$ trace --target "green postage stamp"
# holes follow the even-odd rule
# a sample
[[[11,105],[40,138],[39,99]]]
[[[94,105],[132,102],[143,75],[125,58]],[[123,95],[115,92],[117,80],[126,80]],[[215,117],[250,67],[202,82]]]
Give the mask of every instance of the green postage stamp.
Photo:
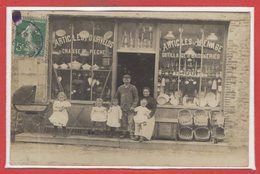
[[[39,57],[44,56],[44,50],[45,43],[44,43],[46,31],[46,20],[40,19],[24,19],[20,24],[16,26],[15,41],[14,53],[16,56],[20,56]]]

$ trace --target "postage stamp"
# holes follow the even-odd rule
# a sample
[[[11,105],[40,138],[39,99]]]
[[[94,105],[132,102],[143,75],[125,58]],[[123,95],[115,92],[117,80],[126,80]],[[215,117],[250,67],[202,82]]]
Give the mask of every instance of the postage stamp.
[[[24,19],[20,24],[16,26],[15,41],[14,55],[19,56],[40,57],[44,55],[44,41],[46,30],[46,22],[45,20],[35,19]]]

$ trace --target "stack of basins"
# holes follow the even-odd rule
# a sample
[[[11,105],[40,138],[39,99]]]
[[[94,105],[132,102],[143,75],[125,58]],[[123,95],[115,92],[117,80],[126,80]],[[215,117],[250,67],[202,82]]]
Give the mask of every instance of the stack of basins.
[[[225,119],[221,111],[211,111],[210,114],[211,118],[210,121],[212,134],[212,138],[216,140],[216,141],[221,140],[223,140],[225,136],[225,131],[224,127]]]
[[[193,138],[193,120],[191,112],[189,110],[183,109],[185,110],[180,110],[178,114],[178,135],[179,139],[184,140],[192,140]]]
[[[209,118],[207,112],[204,110],[196,110],[194,113],[194,134],[195,140],[200,141],[205,141],[209,140],[210,136],[209,122]]]

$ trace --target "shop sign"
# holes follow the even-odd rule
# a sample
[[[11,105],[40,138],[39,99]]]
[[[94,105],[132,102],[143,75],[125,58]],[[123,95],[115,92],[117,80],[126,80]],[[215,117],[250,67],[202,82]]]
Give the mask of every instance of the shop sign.
[[[108,55],[110,54],[109,50],[105,49],[107,50],[91,49],[90,50],[84,49],[72,49],[72,53],[75,54],[80,54],[82,56],[88,56],[93,54],[94,55]],[[65,49],[61,49],[58,53],[57,51],[57,54],[69,54],[71,53],[71,49],[67,48],[63,48]]]
[[[202,46],[202,40],[199,39],[195,40],[191,38],[184,38],[180,44],[180,39],[171,40],[164,43],[163,44],[163,52],[168,51],[170,49],[177,48],[181,46],[179,45],[183,46],[200,47]],[[204,39],[203,46],[205,48],[207,48],[215,51],[219,53],[221,53],[223,50],[223,45],[220,44],[213,41],[205,40]]]
[[[166,52],[162,52],[162,58],[179,58],[179,56],[180,58],[179,53]],[[208,54],[203,54],[203,58],[208,59],[220,59],[221,55],[220,54],[216,54],[206,53]],[[183,54],[182,52],[181,57],[181,58],[201,58],[201,54]]]
[[[60,37],[56,38],[54,42],[54,48],[59,47],[57,46],[61,47],[64,44],[72,42],[70,41],[77,42],[90,42],[94,41],[94,43],[97,43],[101,45],[105,46],[109,48],[113,48],[114,42],[110,40],[108,40],[112,37],[113,33],[110,31],[106,32],[104,36],[100,36],[89,34],[89,32],[84,30],[84,34],[82,34],[83,32],[81,32],[75,35],[67,35]],[[109,35],[107,34],[108,32],[109,34]]]

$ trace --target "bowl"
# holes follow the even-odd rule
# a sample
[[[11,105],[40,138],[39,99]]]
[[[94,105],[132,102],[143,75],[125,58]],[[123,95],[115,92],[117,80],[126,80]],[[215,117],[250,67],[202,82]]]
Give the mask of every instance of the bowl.
[[[63,69],[67,69],[68,67],[68,65],[64,63],[60,65],[60,68]]]
[[[170,97],[166,94],[160,94],[157,98],[157,102],[159,105],[163,105],[167,103],[169,101]]]
[[[72,61],[74,62],[68,63],[68,66],[72,69],[79,70],[81,68],[82,64],[76,61]]]
[[[82,65],[82,69],[85,70],[90,70],[91,69],[91,65],[90,65],[86,63],[87,64]]]

